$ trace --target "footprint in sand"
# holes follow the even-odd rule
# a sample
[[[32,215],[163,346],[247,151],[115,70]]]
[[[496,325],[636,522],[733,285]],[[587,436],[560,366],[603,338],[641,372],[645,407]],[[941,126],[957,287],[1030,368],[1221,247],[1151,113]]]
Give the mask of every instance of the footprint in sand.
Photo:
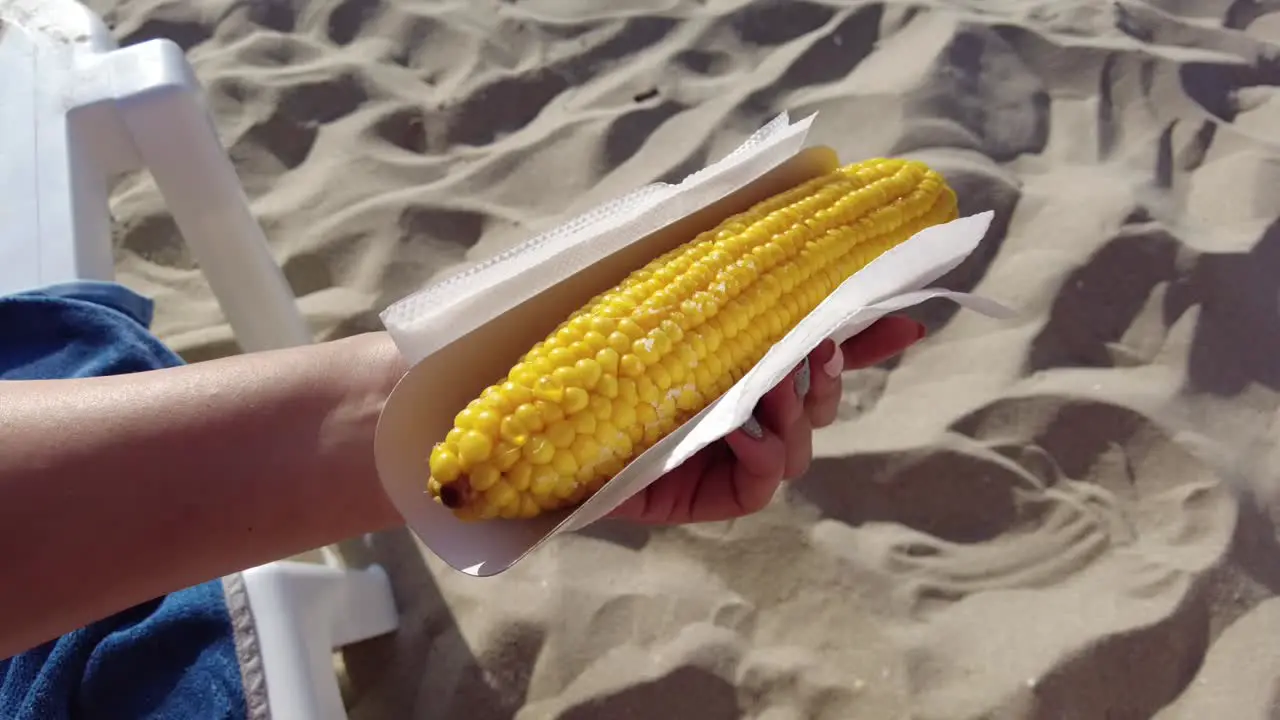
[[[1116,405],[1056,396],[1032,396],[994,402],[953,425],[959,436],[943,447],[926,447],[905,455],[821,461],[812,478],[797,484],[793,492],[822,510],[826,519],[813,526],[813,543],[862,570],[880,574],[890,589],[881,606],[901,647],[916,718],[1061,717],[1146,717],[1180,693],[1207,643],[1206,604],[1196,584],[1227,552],[1236,519],[1237,500],[1210,467],[1179,446],[1153,419]]]

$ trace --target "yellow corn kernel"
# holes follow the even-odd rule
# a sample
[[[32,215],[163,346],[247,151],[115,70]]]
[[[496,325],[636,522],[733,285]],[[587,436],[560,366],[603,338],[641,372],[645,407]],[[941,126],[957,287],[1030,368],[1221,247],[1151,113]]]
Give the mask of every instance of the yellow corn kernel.
[[[620,390],[620,381],[616,376],[610,375],[602,375],[596,388],[597,394],[610,399],[617,397]],[[589,404],[589,395],[585,403]]]
[[[850,276],[889,249],[927,227],[956,218],[956,196],[940,175],[919,161],[875,159],[842,167],[764,200],[638,268],[612,288],[591,299],[536,344],[502,378],[459,412],[444,441],[430,452],[428,492],[462,519],[529,518],[585,501],[636,457],[709,405],[746,374],[772,346]]]
[[[429,463],[432,477],[440,483],[451,483],[461,475],[461,464],[456,454],[443,444],[438,444],[433,448]]]
[[[590,402],[590,395],[586,389],[578,387],[571,387],[566,390],[563,406],[563,413],[572,415],[587,407]],[[610,378],[614,385],[616,388],[616,379]]]
[[[575,435],[590,435],[594,433],[597,425],[597,419],[595,415],[588,411],[575,414],[572,419]]]
[[[464,466],[473,466],[488,459],[493,447],[493,442],[490,436],[476,430],[468,430],[458,439],[458,448],[459,456],[463,462]]]
[[[525,432],[536,432],[541,430],[544,426],[542,416],[537,407],[530,403],[525,403],[516,407],[510,418],[518,421],[521,427],[525,429]]]
[[[538,467],[533,473],[529,487],[529,492],[536,498],[544,498],[552,494],[555,487],[559,480],[559,475],[553,467],[547,465]]]
[[[566,448],[571,445],[576,436],[577,432],[573,423],[567,420],[561,420],[548,427],[546,434],[547,439],[557,448]]]
[[[485,491],[497,484],[502,478],[502,474],[494,464],[483,464],[472,468],[468,475],[469,481],[472,488],[479,491]]]
[[[528,490],[533,473],[534,466],[526,461],[521,461],[514,465],[506,474],[507,481],[517,490],[521,492]]]
[[[534,437],[523,447],[523,454],[525,459],[536,465],[548,464],[554,455],[556,447],[543,435],[539,435]]]
[[[535,501],[530,496],[522,498],[517,517],[528,519],[534,518],[541,514],[541,509]]]

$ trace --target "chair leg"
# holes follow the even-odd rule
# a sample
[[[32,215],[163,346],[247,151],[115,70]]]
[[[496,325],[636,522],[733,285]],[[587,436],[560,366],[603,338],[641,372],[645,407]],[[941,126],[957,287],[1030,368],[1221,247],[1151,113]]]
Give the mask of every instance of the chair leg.
[[[109,55],[116,109],[134,143],[142,164],[150,170],[182,235],[190,247],[230,323],[243,350],[254,351],[312,343],[312,337],[280,268],[269,252],[264,233],[252,215],[243,189],[205,106],[202,90],[180,48],[168,40],[156,40],[117,50]]]
[[[64,56],[56,56],[20,29],[5,30],[0,19],[0,65],[3,69],[0,106],[0,190],[5,198],[0,206],[0,295],[78,279],[112,280],[114,272],[104,178],[91,147],[93,139],[69,134],[68,87],[79,81]],[[12,7],[0,0],[0,17],[9,12],[35,12],[36,4]]]
[[[386,574],[378,565],[364,570],[341,570],[307,563],[277,562],[244,571],[243,576],[255,622],[266,680],[268,699],[273,720],[339,720],[346,717],[332,662],[332,650],[395,630],[399,623]]]

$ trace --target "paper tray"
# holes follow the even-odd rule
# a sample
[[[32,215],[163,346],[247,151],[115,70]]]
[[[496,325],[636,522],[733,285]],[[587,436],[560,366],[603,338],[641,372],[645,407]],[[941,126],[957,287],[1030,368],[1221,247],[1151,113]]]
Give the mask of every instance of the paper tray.
[[[844,283],[767,353],[765,357],[721,398],[645,452],[581,506],[530,519],[463,522],[426,494],[429,450],[450,430],[455,414],[582,304],[618,283],[635,268],[764,199],[835,168],[839,162],[831,148],[813,147],[779,154],[780,138],[795,143],[797,126],[774,122],[772,140],[759,134],[732,155],[676,186],[663,186],[629,204],[621,203],[565,234],[553,233],[467,273],[404,299],[382,315],[399,348],[415,364],[392,391],[380,419],[375,440],[376,465],[385,490],[414,533],[447,564],[468,575],[487,576],[503,572],[559,532],[577,530],[597,520],[704,447],[730,433],[749,417],[757,400],[827,337],[846,340],[884,315],[939,296],[992,317],[1011,317],[1011,309],[976,295],[924,289],[974,251],[992,221],[990,211],[925,230],[881,256]]]

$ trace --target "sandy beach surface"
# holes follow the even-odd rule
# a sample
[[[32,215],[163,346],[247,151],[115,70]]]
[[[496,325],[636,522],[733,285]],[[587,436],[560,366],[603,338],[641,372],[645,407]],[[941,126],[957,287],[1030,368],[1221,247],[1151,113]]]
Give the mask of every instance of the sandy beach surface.
[[[378,311],[432,279],[487,257],[598,202],[653,180],[676,180],[723,155],[775,114],[820,112],[810,141],[833,145],[845,160],[892,153],[927,159],[956,186],[964,213],[995,210],[997,220],[982,250],[943,281],[1017,306],[1023,316],[1004,324],[939,303],[917,309],[932,335],[893,364],[849,375],[840,422],[820,433],[812,473],[781,492],[765,513],[732,523],[651,531],[606,523],[558,541],[499,578],[476,582],[451,571],[404,532],[377,537],[372,555],[392,570],[403,630],[344,654],[352,718],[799,718],[1260,720],[1280,716],[1280,119],[1280,3],[1273,0],[1007,0],[846,2],[809,0],[92,0],[123,44],[168,36],[188,50],[247,191],[319,339],[379,328]],[[156,332],[192,361],[235,352],[229,328],[149,180],[128,178],[112,197],[120,279],[157,299]]]

